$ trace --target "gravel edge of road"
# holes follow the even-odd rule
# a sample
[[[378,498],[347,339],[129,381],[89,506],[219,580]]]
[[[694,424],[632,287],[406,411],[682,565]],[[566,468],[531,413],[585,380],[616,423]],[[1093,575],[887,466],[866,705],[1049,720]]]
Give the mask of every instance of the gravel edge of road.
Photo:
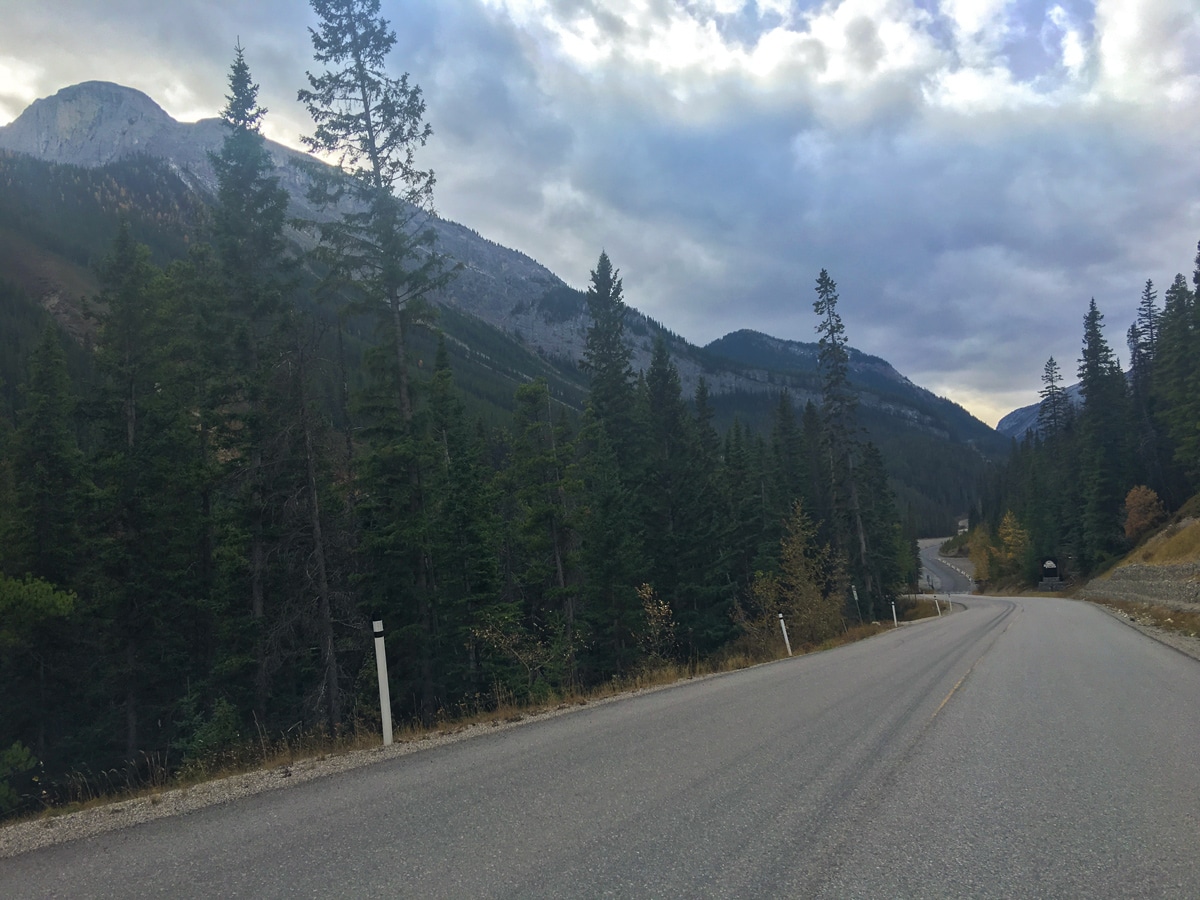
[[[550,710],[516,714],[509,718],[443,730],[417,739],[334,755],[304,759],[271,768],[218,778],[190,786],[174,788],[61,815],[46,815],[0,827],[0,860],[33,851],[223,804],[465,740],[496,733],[630,698],[730,674],[726,672],[716,672],[594,699],[561,704]],[[777,660],[759,665],[772,665],[784,660]]]
[[[319,758],[302,759],[287,765],[224,777],[190,786],[171,789],[61,815],[47,815],[0,827],[0,860],[58,844],[91,837],[167,817],[185,814],[363,767],[488,734],[492,734],[636,696],[728,674],[714,673],[669,684],[659,685],[579,703],[561,704],[553,709],[485,723],[448,729],[415,740]],[[1122,613],[1097,603],[1091,603],[1125,624],[1170,647],[1200,661],[1200,638],[1192,638],[1134,622]]]
[[[62,815],[48,815],[0,827],[0,860],[56,844],[81,839],[167,817],[184,814],[274,790],[290,787],[320,778],[488,734],[492,734],[611,702],[629,696],[671,686],[667,685],[588,701],[584,703],[563,704],[553,709],[436,732],[414,740],[334,755],[304,759],[272,768],[223,777],[193,785],[123,800]]]
[[[1152,625],[1148,625],[1132,619],[1122,611],[1109,607],[1102,603],[1080,598],[1079,602],[1084,602],[1100,609],[1119,621],[1160,643],[1200,662],[1200,638],[1195,638]]]

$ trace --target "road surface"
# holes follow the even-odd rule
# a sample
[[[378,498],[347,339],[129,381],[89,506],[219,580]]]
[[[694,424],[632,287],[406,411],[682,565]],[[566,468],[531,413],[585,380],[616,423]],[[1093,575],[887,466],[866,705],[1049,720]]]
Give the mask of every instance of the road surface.
[[[945,539],[923,539],[918,543],[922,566],[922,582],[931,583],[934,590],[941,593],[971,593],[974,586],[971,576],[973,571],[970,561],[964,558],[943,559],[938,553],[938,549]]]
[[[658,691],[213,808],[0,861],[0,896],[7,897],[969,897],[1200,897],[1200,664],[1140,635],[1093,606],[1056,598],[1004,599],[958,596],[955,614],[913,624],[854,645]]]

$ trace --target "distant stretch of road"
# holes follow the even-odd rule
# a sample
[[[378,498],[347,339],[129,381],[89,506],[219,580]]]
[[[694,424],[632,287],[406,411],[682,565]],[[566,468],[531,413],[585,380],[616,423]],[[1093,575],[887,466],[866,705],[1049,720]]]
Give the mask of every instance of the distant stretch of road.
[[[938,555],[938,547],[943,543],[944,539],[924,539],[919,542],[919,546],[922,566],[922,581],[927,584],[931,582],[935,591],[946,593],[971,593],[974,586],[971,576],[973,569],[968,559],[944,559]]]
[[[862,897],[1200,897],[1200,665],[1083,603],[1048,598],[998,599],[961,596],[952,615],[907,626],[856,645],[678,686],[217,807],[0,861],[0,897],[169,897]]]

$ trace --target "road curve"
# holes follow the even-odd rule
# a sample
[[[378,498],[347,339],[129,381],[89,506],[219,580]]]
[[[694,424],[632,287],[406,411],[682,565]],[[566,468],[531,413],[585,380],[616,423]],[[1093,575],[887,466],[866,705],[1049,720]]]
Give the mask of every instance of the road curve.
[[[971,593],[974,587],[971,575],[972,570],[969,560],[957,558],[953,559],[942,558],[938,553],[938,549],[945,539],[924,539],[919,542],[919,550],[922,566],[922,580],[932,584],[934,590],[939,592],[958,593]]]
[[[959,598],[955,614],[910,625],[856,645],[687,684],[232,803],[0,861],[0,897],[24,897],[755,897],[1200,897],[1200,664],[1138,634],[1090,605],[1058,599]]]

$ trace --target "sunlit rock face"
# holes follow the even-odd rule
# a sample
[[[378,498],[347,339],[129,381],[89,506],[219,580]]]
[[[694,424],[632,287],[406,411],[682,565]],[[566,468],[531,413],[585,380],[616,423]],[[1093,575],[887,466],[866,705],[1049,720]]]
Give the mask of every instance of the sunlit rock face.
[[[54,162],[86,166],[97,166],[140,153],[156,154],[161,145],[180,126],[149,97],[137,90],[105,82],[87,82],[63,89],[53,96],[36,101],[15,121],[0,129],[0,146]]]

